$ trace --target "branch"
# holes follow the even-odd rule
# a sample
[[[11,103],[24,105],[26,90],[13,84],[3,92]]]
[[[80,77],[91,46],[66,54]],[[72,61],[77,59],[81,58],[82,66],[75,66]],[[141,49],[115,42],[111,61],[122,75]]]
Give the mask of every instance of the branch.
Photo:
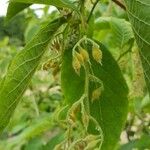
[[[90,19],[95,8],[99,1],[100,0],[97,0],[94,4],[88,17],[87,22],[88,23]]]
[[[124,3],[123,5],[120,1],[116,0],[111,0],[123,9],[126,10],[126,6],[125,8]]]

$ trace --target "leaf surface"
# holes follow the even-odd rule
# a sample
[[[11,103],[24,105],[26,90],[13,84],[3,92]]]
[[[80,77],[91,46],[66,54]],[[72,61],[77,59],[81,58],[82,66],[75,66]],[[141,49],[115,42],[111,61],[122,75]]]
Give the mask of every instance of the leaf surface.
[[[116,41],[116,45],[122,48],[128,41],[134,37],[131,26],[131,24],[123,19],[120,19],[113,17],[111,19],[110,26],[111,24],[111,28],[115,36],[114,36],[116,40],[114,41]]]
[[[127,97],[128,90],[124,79],[118,66],[116,62],[107,49],[101,44],[100,45],[103,55],[102,66],[95,61],[91,59],[92,66],[95,76],[99,78],[103,83],[104,87],[104,91],[103,91],[101,96],[98,100],[94,102],[90,102],[90,110],[93,117],[98,121],[102,128],[104,133],[104,142],[102,148],[104,150],[109,150],[115,148],[115,146],[119,139],[122,128],[126,119],[127,111],[128,104]],[[79,76],[76,74],[72,67],[72,50],[71,48],[67,50],[64,52],[61,74],[61,83],[62,89],[66,103],[71,105],[79,99],[83,93],[84,87],[84,70],[81,70],[81,75]],[[89,98],[91,99],[91,94],[94,88],[94,84],[90,82]],[[89,53],[91,53],[91,49],[89,47]],[[93,134],[95,131],[95,129],[92,129]]]
[[[62,8],[69,8],[73,10],[76,10],[77,12],[77,9],[74,4],[70,1],[66,0],[43,0],[45,1],[41,0],[10,0],[9,3],[9,5],[7,11],[7,16],[6,20],[8,21],[18,13],[24,9],[28,7],[33,4],[40,4],[51,5]]]
[[[134,35],[132,30],[131,25],[129,22],[124,19],[120,19],[115,17],[98,17],[100,18],[96,19],[95,24],[95,29],[96,29],[95,33],[96,35],[98,31],[100,34],[99,30],[104,29],[100,32],[106,32],[103,36],[103,33],[101,36],[102,42],[104,38],[108,36],[107,34],[110,33],[108,34],[112,33],[110,38],[107,38],[108,43],[113,43],[110,45],[112,49],[112,46],[118,47],[121,51],[122,50],[124,46],[128,44],[130,40],[134,38]],[[106,31],[110,30],[109,31],[109,32]]]
[[[16,107],[27,87],[37,67],[40,62],[40,60],[46,50],[46,49],[54,34],[60,26],[64,21],[64,18],[60,18],[56,20],[52,22],[51,22],[44,27],[42,27],[32,40],[26,45],[24,49],[15,56],[9,68],[2,85],[3,85],[0,90],[0,134],[2,131],[7,125],[10,119],[10,118],[14,111]]]
[[[142,61],[144,76],[145,74],[145,78],[149,93],[150,93],[150,1],[148,0],[124,0],[126,4],[127,11],[135,36],[137,44],[138,44],[140,56]]]
[[[9,3],[7,10],[6,21],[7,22],[8,22],[17,14],[26,8],[27,8],[31,5],[30,4],[22,3],[16,2],[18,3]]]

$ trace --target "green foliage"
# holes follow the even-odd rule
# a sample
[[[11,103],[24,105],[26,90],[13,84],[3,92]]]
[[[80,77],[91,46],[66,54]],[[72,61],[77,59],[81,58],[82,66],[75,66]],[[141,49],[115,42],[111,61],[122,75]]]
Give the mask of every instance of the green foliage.
[[[135,149],[135,148],[139,150],[142,150],[147,148],[150,147],[150,136],[148,135],[143,135],[140,139],[134,140],[128,143],[123,145],[119,150],[128,150]]]
[[[10,0],[7,12],[7,16],[6,20],[8,21],[18,13],[28,7],[33,4],[42,4],[51,5],[62,8],[64,7],[65,8],[70,8],[74,10],[78,10],[77,9],[70,1],[66,0],[50,0],[46,1],[38,0]]]
[[[54,149],[56,145],[60,143],[64,138],[64,137],[63,133],[60,133],[58,134],[51,139],[47,144],[47,145],[44,146],[43,150],[45,150]]]
[[[99,99],[95,100],[94,102],[90,102],[90,108],[91,114],[100,124],[104,133],[104,143],[101,149],[108,150],[114,147],[115,147],[116,144],[119,138],[119,136],[126,118],[127,112],[127,94],[128,92],[126,84],[121,74],[121,72],[116,62],[107,49],[101,44],[100,43],[100,47],[101,49],[103,54],[102,65],[99,64],[92,59],[91,64],[92,69],[93,67],[93,73],[96,77],[102,81],[104,88],[104,90],[101,95]],[[79,100],[83,93],[84,89],[85,81],[84,77],[83,77],[85,73],[84,72],[79,76],[76,74],[72,67],[72,59],[71,55],[72,53],[70,49],[68,49],[65,53],[63,59],[62,68],[61,72],[62,84],[61,82],[63,92],[65,97],[64,97],[67,104],[71,105],[78,100]],[[91,101],[91,97],[92,91],[96,88],[96,84],[91,81],[89,84],[90,84],[89,98]],[[91,132],[96,132],[93,125],[89,126]],[[91,54],[91,48],[92,47],[88,48],[89,54]],[[114,120],[116,121],[111,121]]]
[[[145,75],[146,82],[148,89],[149,93],[150,91],[150,59],[149,55],[150,41],[149,31],[150,21],[150,8],[149,10],[150,5],[150,1],[146,0],[140,0],[136,1],[136,0],[131,1],[129,0],[125,0],[127,8],[127,12],[129,16],[132,26],[133,30],[135,34],[136,40],[139,47],[139,51],[143,66],[144,75]]]
[[[26,24],[27,26],[27,21],[23,21],[25,20],[25,15],[23,14],[22,15],[18,15],[13,21],[8,24],[5,24],[5,19],[4,17],[0,17],[0,29],[1,27],[0,34],[0,39],[3,39],[5,36],[9,36],[11,38],[9,42],[15,42],[15,40],[21,41],[20,42],[21,44],[24,43],[24,36],[23,34],[25,30]]]
[[[124,48],[122,47],[126,45],[124,44],[127,44],[131,38],[132,39],[134,37],[133,32],[132,32],[130,23],[122,19],[111,18],[111,22],[110,22],[112,30],[112,31],[114,34],[116,38],[115,41],[117,46],[121,48]]]
[[[149,55],[148,51],[149,47],[149,11],[150,5],[148,0],[135,0],[131,1],[127,0],[123,4],[122,0],[116,1],[102,0],[100,4],[99,1],[73,0],[50,0],[46,1],[38,0],[10,0],[6,18],[2,18],[0,24],[0,127],[0,150],[28,150],[32,149],[39,150],[47,150],[51,149],[58,150],[77,150],[81,149],[88,150],[113,150],[117,149],[122,150],[127,149],[149,149],[149,140],[150,130],[149,125],[150,119],[149,115],[150,109],[150,99],[148,94],[150,73],[149,72]],[[46,6],[36,9],[29,8],[22,15],[14,16],[33,4],[45,4]],[[4,19],[10,22],[3,26]],[[51,5],[57,7],[53,12]],[[144,80],[144,73],[146,78],[147,88]],[[39,10],[42,15],[38,15]]]
[[[13,17],[18,13],[26,8],[30,6],[30,4],[14,3],[10,3],[8,6],[7,12],[6,23],[9,23],[7,22],[13,18],[11,17]]]
[[[44,53],[55,32],[60,26],[64,21],[64,19],[62,18],[55,21],[51,22],[40,30],[36,35],[26,46],[20,53],[18,53],[11,63],[9,67],[9,69],[2,87],[0,93],[1,98],[0,105],[0,121],[1,119],[0,126],[0,131],[1,131],[5,128],[8,123],[11,116],[15,108],[23,94],[29,83],[37,67],[40,62],[40,60]]]

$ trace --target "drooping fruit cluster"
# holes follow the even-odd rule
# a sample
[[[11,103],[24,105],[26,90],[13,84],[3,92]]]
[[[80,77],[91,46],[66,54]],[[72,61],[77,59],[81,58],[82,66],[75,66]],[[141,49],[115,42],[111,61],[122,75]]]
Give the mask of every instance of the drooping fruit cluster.
[[[102,51],[100,49],[99,45],[92,40],[88,38],[84,37],[74,46],[73,51],[72,53],[73,57],[72,65],[75,71],[79,76],[80,74],[80,70],[82,65],[84,68],[85,63],[88,63],[86,62],[90,63],[90,59],[88,51],[81,46],[81,43],[85,41],[86,42],[90,42],[92,45],[92,56],[94,60],[98,63],[102,64]]]

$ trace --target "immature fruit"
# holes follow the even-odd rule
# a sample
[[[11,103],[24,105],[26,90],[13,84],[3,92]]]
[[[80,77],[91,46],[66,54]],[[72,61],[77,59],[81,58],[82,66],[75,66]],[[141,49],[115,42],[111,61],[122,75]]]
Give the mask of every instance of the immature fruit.
[[[99,63],[101,63],[102,59],[102,52],[99,48],[99,47],[94,45],[92,49],[92,55],[94,59],[95,60]]]
[[[93,101],[98,100],[101,94],[101,88],[99,88],[95,89],[92,93],[92,102],[95,102]]]
[[[80,53],[76,52],[75,51],[75,55],[79,62],[82,64],[84,63],[84,59],[82,55]]]
[[[73,59],[72,65],[75,71],[79,76],[80,73],[81,64],[80,61],[76,58],[78,57],[74,56]]]
[[[89,55],[87,51],[81,47],[80,46],[79,51],[82,56],[84,61],[87,62],[89,59]]]

